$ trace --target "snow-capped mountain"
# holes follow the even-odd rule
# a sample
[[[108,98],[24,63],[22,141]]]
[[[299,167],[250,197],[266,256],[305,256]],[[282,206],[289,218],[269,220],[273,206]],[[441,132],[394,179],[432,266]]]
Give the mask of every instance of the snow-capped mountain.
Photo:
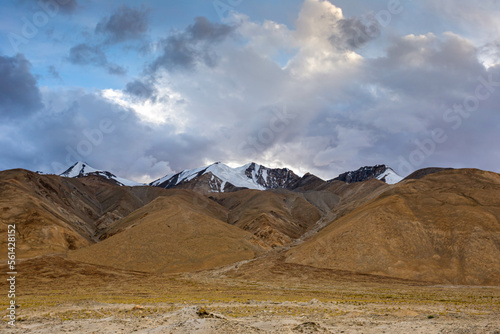
[[[337,177],[332,180],[339,180],[348,183],[360,182],[372,179],[376,179],[380,180],[389,184],[394,184],[400,182],[403,178],[396,173],[393,169],[385,165],[377,165],[375,166],[368,166],[362,167],[355,171],[351,171],[341,174]]]
[[[76,163],[72,166],[68,168],[65,172],[64,172],[59,175],[65,177],[74,178],[83,177],[92,175],[99,176],[103,177],[107,179],[115,182],[121,186],[141,186],[145,184],[139,183],[119,177],[114,174],[107,171],[99,170],[90,166],[86,163],[81,161]]]
[[[166,176],[151,183],[150,185],[165,188],[179,187],[181,188],[200,189],[209,192],[220,192],[231,191],[243,188],[262,190],[271,189],[286,188],[297,181],[301,178],[287,168],[279,169],[268,168],[255,163],[251,163],[237,168],[232,168],[222,163],[218,162],[209,166],[194,169],[186,170],[176,174],[171,174]]]

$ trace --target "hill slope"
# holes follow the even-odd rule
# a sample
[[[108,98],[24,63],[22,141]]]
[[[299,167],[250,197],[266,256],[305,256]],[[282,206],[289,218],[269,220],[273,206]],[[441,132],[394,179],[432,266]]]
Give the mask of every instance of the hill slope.
[[[199,201],[193,199],[197,194],[186,191],[164,197],[159,197],[147,205],[135,211],[112,226],[109,232],[112,236],[94,245],[70,253],[69,258],[79,261],[122,269],[150,272],[177,272],[202,270],[253,258],[262,252],[259,242],[253,235],[227,223],[217,218],[219,216],[224,217],[225,210],[214,202],[207,199]]]
[[[7,224],[16,224],[17,235],[17,254],[18,258],[65,252],[70,249],[75,249],[88,246],[98,241],[101,232],[112,222],[125,216],[154,199],[167,190],[153,187],[121,187],[98,176],[94,175],[76,178],[68,178],[51,175],[42,175],[28,171],[19,169],[0,172],[0,245],[4,245],[7,240]],[[2,252],[0,258],[5,258],[6,253]]]
[[[500,195],[500,174],[476,170],[466,169],[445,171],[425,176],[418,180],[408,180],[390,188],[374,199],[362,205],[331,224],[303,244],[288,252],[287,261],[311,266],[349,270],[365,273],[391,276],[401,278],[457,284],[500,284]]]
[[[252,233],[258,237],[271,247],[283,246],[298,238],[319,219],[321,218],[321,214],[320,210],[308,202],[302,194],[298,194],[288,191],[283,191],[279,193],[268,191],[247,190],[243,190],[233,193],[215,194],[210,197],[229,210],[227,222]]]
[[[42,175],[23,170],[11,170],[0,173],[0,202],[1,234],[6,233],[7,224],[16,224],[17,240],[17,257],[28,257],[48,253],[63,252],[69,249],[83,247],[91,244],[94,240],[94,227],[92,219],[98,217],[100,209],[98,201],[88,194],[83,184],[75,180]],[[4,243],[8,238],[2,237],[0,243]],[[7,255],[2,251],[3,256]]]

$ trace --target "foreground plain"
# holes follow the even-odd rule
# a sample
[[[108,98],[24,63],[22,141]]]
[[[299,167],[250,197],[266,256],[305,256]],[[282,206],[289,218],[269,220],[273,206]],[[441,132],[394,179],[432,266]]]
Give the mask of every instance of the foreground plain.
[[[21,262],[18,286],[18,321],[14,330],[4,322],[0,331],[7,333],[342,333],[500,333],[500,287],[441,286],[377,276],[317,268],[280,262],[279,253],[273,258],[267,258],[266,265],[255,260],[201,272],[176,274],[150,274],[113,269],[72,261],[60,256],[39,257]],[[250,270],[256,273],[260,269],[268,272],[263,279],[249,279],[245,276]],[[4,291],[7,287],[2,281],[0,288]],[[4,310],[7,306],[4,298],[1,305]]]

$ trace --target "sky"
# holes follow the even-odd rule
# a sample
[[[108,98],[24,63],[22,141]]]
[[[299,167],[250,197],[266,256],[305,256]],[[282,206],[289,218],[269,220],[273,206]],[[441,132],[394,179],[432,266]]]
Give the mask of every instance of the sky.
[[[420,1],[398,0],[152,0],[148,1],[74,0],[20,0],[0,2],[0,170],[19,168],[58,174],[77,161],[84,161],[93,166],[139,182],[149,182],[170,173],[203,166],[219,161],[235,167],[252,161],[270,167],[289,167],[299,175],[308,172],[329,180],[344,172],[368,165],[387,164],[402,176],[424,167],[478,168],[500,173],[500,2],[496,0],[424,0]]]

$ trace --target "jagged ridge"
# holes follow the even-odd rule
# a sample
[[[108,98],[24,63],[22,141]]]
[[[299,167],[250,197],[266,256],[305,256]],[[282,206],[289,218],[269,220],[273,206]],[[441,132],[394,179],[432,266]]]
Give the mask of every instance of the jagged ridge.
[[[88,165],[87,163],[79,161],[70,167],[64,172],[60,174],[60,176],[72,178],[84,177],[87,176],[93,176],[91,175],[102,177],[108,180],[110,180],[121,186],[140,186],[145,184],[139,183],[119,177],[112,173],[107,171],[99,170]]]
[[[179,173],[168,175],[149,184],[163,188],[182,187],[189,187],[192,189],[199,187],[204,188],[205,192],[225,192],[244,188],[260,190],[286,188],[301,179],[292,171],[286,168],[269,168],[252,162],[241,167],[233,168],[218,162],[207,167],[185,170]]]
[[[385,165],[376,165],[374,166],[368,166],[362,167],[355,171],[349,171],[342,174],[332,180],[337,180],[342,181],[348,183],[361,182],[366,181],[372,179],[378,179],[389,184],[394,184],[400,182],[403,178],[398,175],[393,169]]]

